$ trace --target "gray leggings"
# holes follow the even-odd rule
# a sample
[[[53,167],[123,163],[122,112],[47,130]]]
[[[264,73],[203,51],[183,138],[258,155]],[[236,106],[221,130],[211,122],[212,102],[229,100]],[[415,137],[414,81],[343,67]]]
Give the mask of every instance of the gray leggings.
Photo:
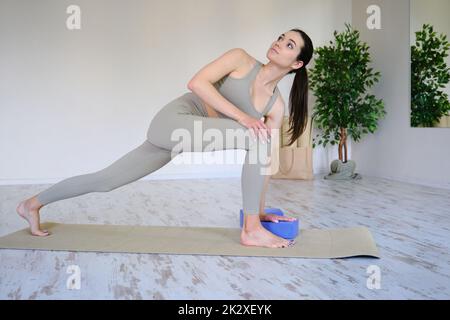
[[[260,139],[254,140],[250,138],[248,129],[231,118],[216,118],[208,116],[199,98],[193,92],[188,92],[166,104],[153,118],[147,132],[147,139],[139,146],[126,154],[107,167],[97,172],[71,177],[57,183],[37,195],[37,199],[44,205],[60,200],[74,197],[93,192],[107,192],[137,180],[159,169],[171,161],[172,157],[182,152],[201,151],[210,151],[230,149],[243,149],[247,150],[244,164],[242,169],[241,182],[243,209],[245,214],[258,214],[266,175],[262,173],[263,167],[267,167],[267,162],[270,157],[271,142],[264,144]],[[224,139],[203,139],[198,137],[199,127],[204,131],[211,129],[223,134]],[[191,134],[191,139],[183,139],[181,144],[179,136],[187,133]],[[225,139],[227,135],[226,131],[241,138]]]

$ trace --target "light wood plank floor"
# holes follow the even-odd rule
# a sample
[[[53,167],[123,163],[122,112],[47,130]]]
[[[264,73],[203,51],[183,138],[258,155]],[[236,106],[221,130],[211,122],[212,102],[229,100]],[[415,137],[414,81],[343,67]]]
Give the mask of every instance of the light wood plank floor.
[[[379,248],[382,259],[363,257],[340,259],[311,259],[184,255],[54,252],[27,250],[0,250],[0,299],[7,299],[433,299],[450,299],[450,190],[441,189],[366,176],[356,181],[330,181],[322,179],[323,173],[311,181],[271,180],[265,206],[282,208],[289,215],[300,218],[301,228],[336,228],[361,225],[370,229]],[[241,199],[239,178],[222,179],[138,181],[106,193],[93,193],[53,203],[41,209],[41,220],[69,223],[163,225],[174,226],[210,226],[238,228]],[[23,185],[19,186],[0,186],[0,236],[24,228],[27,224],[15,214],[15,207],[20,200],[35,194],[50,185]],[[78,291],[66,288],[68,265],[79,265],[81,272],[81,287]],[[377,265],[381,272],[381,289],[369,289],[366,284],[368,276],[367,267]]]

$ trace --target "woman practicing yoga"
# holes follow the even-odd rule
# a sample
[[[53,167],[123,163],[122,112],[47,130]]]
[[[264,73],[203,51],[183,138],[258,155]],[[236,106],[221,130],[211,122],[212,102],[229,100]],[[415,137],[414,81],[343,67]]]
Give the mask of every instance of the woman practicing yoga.
[[[294,220],[292,217],[264,214],[265,194],[270,174],[262,174],[262,162],[267,164],[271,154],[261,156],[260,147],[271,148],[271,129],[280,129],[285,111],[285,104],[276,85],[287,74],[296,73],[289,97],[289,118],[291,138],[290,145],[302,134],[306,127],[308,114],[308,76],[305,68],[313,55],[313,45],[311,39],[302,30],[292,29],[277,38],[266,53],[269,62],[264,65],[240,48],[231,49],[201,69],[188,83],[188,88],[193,92],[188,92],[170,102],[157,112],[151,122],[147,132],[147,138],[142,144],[102,170],[65,179],[36,195],[19,203],[17,210],[18,214],[29,222],[32,235],[47,236],[50,232],[40,229],[39,211],[42,207],[53,202],[93,192],[107,192],[137,180],[155,171],[170,162],[173,156],[185,151],[203,151],[207,145],[209,151],[241,148],[247,150],[241,180],[244,220],[240,241],[243,245],[275,248],[291,246],[293,242],[274,235],[262,226],[261,221]],[[203,137],[199,138],[196,134],[199,125],[204,129],[222,133],[231,131],[241,136],[252,137],[239,145],[231,145],[228,140],[223,143],[206,141]],[[189,133],[193,138],[184,141],[181,147],[173,138],[175,132]],[[255,154],[263,158],[258,161],[254,161]]]

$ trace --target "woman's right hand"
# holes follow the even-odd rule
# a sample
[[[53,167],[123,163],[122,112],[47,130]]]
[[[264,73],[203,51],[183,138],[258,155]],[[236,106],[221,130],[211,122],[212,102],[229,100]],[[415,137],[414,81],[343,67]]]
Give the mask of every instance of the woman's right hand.
[[[244,126],[248,128],[253,139],[256,141],[256,137],[257,135],[261,138],[263,142],[270,141],[271,132],[270,129],[262,120],[254,118],[248,115],[246,115],[237,121]]]

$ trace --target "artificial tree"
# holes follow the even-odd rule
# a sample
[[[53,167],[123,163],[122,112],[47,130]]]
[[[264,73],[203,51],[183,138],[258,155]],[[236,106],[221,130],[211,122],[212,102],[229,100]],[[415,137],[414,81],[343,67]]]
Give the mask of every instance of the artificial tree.
[[[450,43],[446,40],[447,36],[444,34],[437,35],[431,24],[423,24],[422,30],[415,32],[416,37],[415,44],[411,46],[411,126],[416,127],[434,127],[440,120],[442,116],[446,116],[450,110],[450,103],[447,94],[441,90],[450,80],[450,68],[448,68],[444,59],[448,56],[448,51],[450,48]]]
[[[377,128],[378,120],[386,114],[382,100],[378,100],[374,95],[367,93],[368,89],[380,79],[380,72],[373,72],[373,68],[369,68],[370,58],[367,44],[359,40],[359,32],[352,29],[351,24],[345,23],[345,30],[341,34],[334,30],[335,42],[331,41],[329,46],[315,48],[315,65],[310,71],[310,86],[316,98],[312,116],[316,127],[322,131],[313,138],[313,147],[316,147],[316,138],[319,137],[317,144],[325,146],[329,143],[333,145],[338,144],[339,160],[335,160],[332,164],[332,172],[337,173],[335,167],[347,163],[347,137],[350,136],[355,141],[359,141],[362,135],[369,132],[374,133]]]

